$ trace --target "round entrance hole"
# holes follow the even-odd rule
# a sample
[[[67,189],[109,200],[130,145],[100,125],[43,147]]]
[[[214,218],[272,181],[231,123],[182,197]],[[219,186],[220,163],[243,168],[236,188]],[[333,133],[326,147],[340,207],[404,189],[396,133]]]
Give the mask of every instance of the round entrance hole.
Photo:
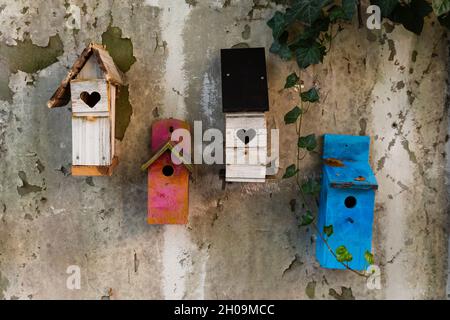
[[[344,203],[347,208],[353,208],[355,207],[357,202],[356,198],[352,196],[348,196],[345,200]]]
[[[171,165],[167,165],[165,166],[164,166],[162,171],[164,175],[168,177],[173,175],[174,171],[174,169]]]

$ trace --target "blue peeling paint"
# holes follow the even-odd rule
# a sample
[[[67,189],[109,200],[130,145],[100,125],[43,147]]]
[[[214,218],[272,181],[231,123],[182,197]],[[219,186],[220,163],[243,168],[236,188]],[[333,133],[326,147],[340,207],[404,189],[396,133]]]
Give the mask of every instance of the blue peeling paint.
[[[323,174],[320,200],[318,226],[321,232],[324,226],[333,225],[333,233],[329,238],[327,242],[334,251],[343,244],[353,256],[353,260],[349,263],[349,267],[359,271],[368,268],[364,256],[366,250],[371,252],[373,219],[375,198],[375,191],[378,187],[374,174],[368,162],[369,158],[370,138],[366,136],[354,136],[325,134],[324,142],[323,158],[340,160],[332,162],[341,166],[328,165],[326,160],[323,166]],[[346,269],[336,259],[319,236],[316,246],[316,257],[322,267],[333,269]]]

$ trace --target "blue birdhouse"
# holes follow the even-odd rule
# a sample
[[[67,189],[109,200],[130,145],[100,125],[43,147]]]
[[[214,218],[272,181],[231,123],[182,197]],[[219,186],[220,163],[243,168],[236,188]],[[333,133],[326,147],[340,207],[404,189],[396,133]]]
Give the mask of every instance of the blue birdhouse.
[[[323,232],[324,226],[333,226],[333,234],[329,237],[323,234],[334,253],[339,246],[345,246],[353,258],[348,264],[353,270],[365,270],[368,265],[364,258],[365,250],[371,252],[372,236],[372,230],[374,211],[375,191],[378,187],[376,179],[369,163],[370,138],[366,136],[356,136],[325,134],[324,139],[323,159],[324,159],[322,183],[320,197],[318,225],[319,231]],[[316,247],[316,257],[322,267],[333,269],[346,269],[332,254],[322,239],[318,237]]]

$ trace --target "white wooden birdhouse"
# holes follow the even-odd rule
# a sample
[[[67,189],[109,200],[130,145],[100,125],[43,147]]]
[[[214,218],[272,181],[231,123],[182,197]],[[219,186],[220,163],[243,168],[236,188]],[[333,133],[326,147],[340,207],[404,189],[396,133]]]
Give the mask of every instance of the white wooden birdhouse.
[[[63,107],[71,100],[72,108],[72,176],[109,176],[118,162],[115,146],[115,105],[119,86],[123,84],[123,75],[114,63],[112,58],[103,46],[91,43],[82,53],[48,103],[49,108]]]
[[[265,54],[264,48],[246,48],[244,49],[222,49],[221,54],[223,111],[225,115],[225,126],[226,134],[225,145],[226,163],[225,180],[231,182],[264,182],[266,176],[267,154],[267,130],[265,114],[269,109]]]

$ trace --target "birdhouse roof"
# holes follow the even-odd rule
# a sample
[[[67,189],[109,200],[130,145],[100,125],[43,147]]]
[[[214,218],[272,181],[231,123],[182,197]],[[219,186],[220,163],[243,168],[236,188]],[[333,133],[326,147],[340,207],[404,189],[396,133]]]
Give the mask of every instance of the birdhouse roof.
[[[265,54],[265,48],[235,48],[231,49],[221,49],[222,94],[223,113],[240,112],[264,112],[269,110],[268,87]]]
[[[331,159],[326,159],[324,166],[324,173],[331,188],[371,189],[375,190],[379,188],[373,172],[370,166],[367,162],[359,161],[354,161]]]
[[[165,145],[154,154],[146,163],[141,166],[141,170],[144,171],[158,159],[167,151],[169,151],[179,159],[190,172],[194,171],[193,170],[192,164],[188,161],[178,152],[174,149],[174,145],[172,141],[168,141]]]
[[[377,189],[378,185],[374,174],[369,164],[369,158],[370,138],[367,136],[361,136],[339,135],[326,134],[324,137],[324,148],[323,152],[324,164],[324,174],[331,187],[336,188]]]
[[[70,101],[70,82],[76,78],[85,65],[89,58],[93,55],[104,75],[105,80],[116,85],[123,85],[123,74],[117,67],[106,49],[102,45],[91,43],[81,54],[79,58],[75,62],[65,78],[46,105],[50,108],[62,107]]]

